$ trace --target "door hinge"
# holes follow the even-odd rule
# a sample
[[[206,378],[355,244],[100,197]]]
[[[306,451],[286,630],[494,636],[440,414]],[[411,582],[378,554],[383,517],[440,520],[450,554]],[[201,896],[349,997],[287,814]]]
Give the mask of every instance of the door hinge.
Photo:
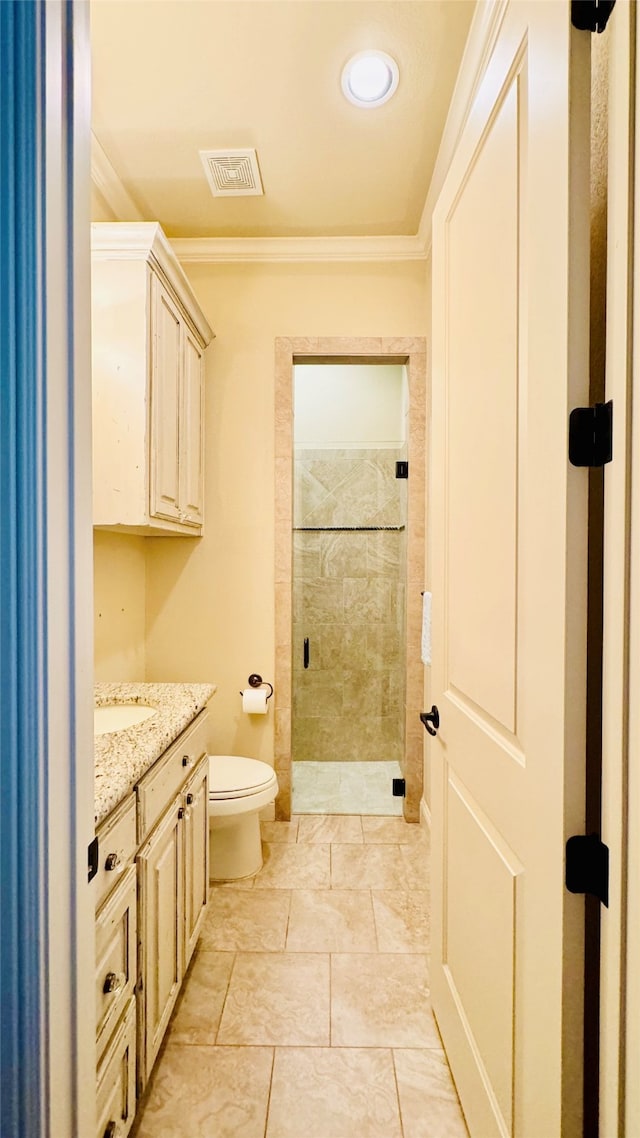
[[[396,461],[395,467],[396,473],[395,475],[396,479],[408,479],[409,465],[408,461],[404,460]]]
[[[571,19],[573,26],[580,30],[584,30],[596,33],[602,33],[606,27],[616,0],[572,0],[571,7]]]
[[[571,412],[569,422],[569,459],[572,465],[579,467],[600,467],[612,461],[612,424],[613,400],[606,403],[597,403],[593,406],[576,408]]]
[[[577,835],[568,839],[566,846],[566,858],[565,879],[567,889],[573,893],[594,895],[608,908],[609,882],[609,849],[595,833],[587,835]]]
[[[96,876],[98,870],[99,845],[97,835],[88,846],[88,883]]]

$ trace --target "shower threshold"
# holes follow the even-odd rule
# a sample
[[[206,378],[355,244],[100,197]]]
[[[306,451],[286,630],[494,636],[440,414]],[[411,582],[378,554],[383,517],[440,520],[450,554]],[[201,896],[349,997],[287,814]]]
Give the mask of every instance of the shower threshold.
[[[292,812],[296,814],[355,814],[393,816],[402,815],[402,798],[392,796],[392,779],[401,777],[400,765],[395,761],[368,761],[358,762],[294,761],[292,765],[293,774],[292,789]]]

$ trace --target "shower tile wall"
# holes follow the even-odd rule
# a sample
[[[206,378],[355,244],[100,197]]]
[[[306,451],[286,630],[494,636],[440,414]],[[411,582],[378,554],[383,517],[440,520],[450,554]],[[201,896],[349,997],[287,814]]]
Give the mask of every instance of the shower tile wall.
[[[295,457],[293,561],[293,758],[297,761],[400,761],[403,753],[404,669],[404,572],[406,497],[406,481],[395,479],[395,460],[406,456],[396,449],[300,450]],[[330,527],[400,526],[404,528],[373,531],[351,529],[335,532]],[[303,637],[310,638],[310,667],[303,668]]]

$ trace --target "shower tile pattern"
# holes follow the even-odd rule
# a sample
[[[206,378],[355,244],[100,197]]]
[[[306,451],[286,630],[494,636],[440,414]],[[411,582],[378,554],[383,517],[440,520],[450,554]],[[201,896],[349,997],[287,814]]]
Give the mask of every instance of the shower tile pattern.
[[[294,462],[293,605],[293,756],[296,761],[343,762],[400,761],[404,753],[405,543],[406,481],[395,479],[395,460],[406,456],[406,449],[298,450]],[[310,641],[310,668],[303,668],[303,638]],[[397,530],[371,530],[363,527],[398,526]],[[354,527],[337,532],[330,527]]]
[[[248,883],[213,887],[205,927],[131,1138],[354,1138],[469,1138],[431,1007],[429,977],[429,843],[426,829],[399,818],[305,817],[264,824],[266,866]],[[277,850],[301,850],[301,859],[276,857]],[[308,877],[324,881],[321,886],[304,884]]]

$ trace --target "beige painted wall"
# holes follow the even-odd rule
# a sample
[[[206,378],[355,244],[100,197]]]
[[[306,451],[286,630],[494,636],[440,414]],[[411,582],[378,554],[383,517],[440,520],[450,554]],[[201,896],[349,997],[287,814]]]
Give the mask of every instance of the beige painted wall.
[[[425,335],[427,322],[424,262],[373,265],[270,265],[186,266],[196,295],[217,336],[207,353],[205,536],[201,539],[153,539],[147,541],[147,600],[146,679],[212,681],[219,686],[211,706],[211,747],[219,753],[242,754],[273,761],[273,710],[265,718],[242,715],[239,693],[253,670],[273,681],[274,663],[274,341],[277,336],[357,336],[408,337]]]
[[[94,652],[96,680],[145,680],[145,669],[146,539],[94,530]]]

